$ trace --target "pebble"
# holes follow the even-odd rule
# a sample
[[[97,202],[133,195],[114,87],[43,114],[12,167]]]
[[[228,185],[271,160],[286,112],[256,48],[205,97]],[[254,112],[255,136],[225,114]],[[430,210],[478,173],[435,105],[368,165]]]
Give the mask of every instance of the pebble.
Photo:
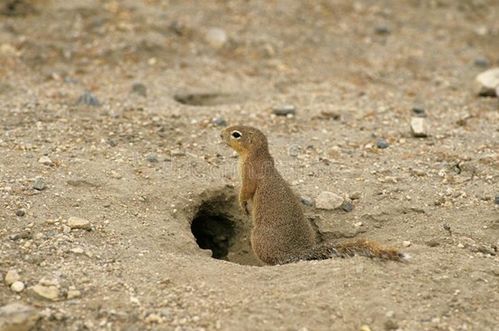
[[[37,178],[36,178],[33,184],[33,189],[40,191],[44,190],[46,188],[46,184],[43,178],[39,177]]]
[[[81,104],[90,106],[97,107],[101,105],[100,101],[98,100],[96,96],[89,91],[85,91],[79,98],[77,102],[77,104]]]
[[[209,45],[214,48],[218,49],[223,47],[228,41],[228,37],[226,31],[220,28],[210,28],[206,33],[205,38]]]
[[[135,83],[132,85],[132,89],[131,92],[144,97],[147,97],[147,89],[145,85],[141,83]]]
[[[148,324],[158,324],[163,322],[163,320],[161,316],[157,314],[153,313],[151,313],[145,318],[145,322]]]
[[[384,25],[380,25],[380,26],[375,27],[375,33],[377,34],[384,35],[392,33],[389,27]]]
[[[296,157],[300,155],[302,149],[300,145],[294,144],[293,144],[289,146],[288,151],[288,155],[294,157]]]
[[[15,282],[20,280],[20,276],[17,270],[11,269],[6,273],[4,280],[7,285],[10,286]]]
[[[404,247],[410,247],[411,246],[411,242],[409,241],[403,241],[402,244]]]
[[[385,149],[389,147],[389,143],[383,138],[378,138],[376,142],[376,146],[380,149]]]
[[[305,205],[306,206],[314,206],[314,199],[312,197],[306,196],[300,196],[300,199],[301,203]]]
[[[21,217],[25,216],[26,212],[24,209],[18,209],[16,212],[16,216]]]
[[[67,291],[67,299],[72,299],[76,298],[81,297],[81,292],[79,290],[71,289]]]
[[[353,209],[353,205],[351,200],[349,199],[345,199],[341,205],[341,209],[345,211],[346,212],[351,212]]]
[[[296,107],[293,105],[289,104],[285,104],[285,105],[276,106],[272,108],[272,113],[277,116],[282,116],[295,115],[296,113]]]
[[[18,293],[23,291],[25,287],[24,283],[20,281],[15,281],[10,287],[12,291]]]
[[[53,301],[57,300],[59,297],[59,289],[55,286],[46,286],[38,284],[30,288],[33,294],[34,293],[39,298],[48,300]]]
[[[34,327],[40,316],[37,310],[30,306],[21,303],[15,302],[16,303],[11,303],[4,306],[0,307],[0,330],[5,331],[29,331]]]
[[[425,118],[421,117],[412,117],[411,120],[410,124],[412,135],[415,137],[427,137],[428,135],[426,126],[426,122]]]
[[[91,230],[90,222],[88,220],[81,218],[72,216],[68,219],[67,226],[68,226],[72,229],[78,229]]]
[[[331,210],[336,209],[341,207],[344,201],[343,197],[340,196],[334,193],[326,191],[322,191],[316,199],[316,207],[319,209]]]
[[[153,163],[157,163],[159,160],[158,161],[158,156],[154,153],[150,153],[146,156],[146,160],[149,162]]]
[[[499,194],[495,196],[495,204],[498,205],[499,205]]]
[[[490,64],[489,60],[486,57],[480,56],[474,59],[474,65],[478,67],[485,68],[487,68]]]
[[[425,117],[426,115],[425,109],[423,105],[418,104],[414,104],[411,109],[412,114],[415,116],[421,117]]]
[[[52,160],[47,156],[43,156],[39,158],[38,163],[49,166],[52,166],[53,164]]]
[[[223,117],[217,116],[212,119],[212,124],[218,127],[223,127],[227,126],[227,122],[226,121]]]
[[[476,78],[477,86],[477,92],[479,96],[487,97],[486,96],[492,97],[497,96],[496,90],[499,86],[499,68],[493,68],[479,74]]]
[[[76,248],[72,248],[70,251],[75,254],[82,254],[84,253],[84,249],[81,247],[74,247]]]

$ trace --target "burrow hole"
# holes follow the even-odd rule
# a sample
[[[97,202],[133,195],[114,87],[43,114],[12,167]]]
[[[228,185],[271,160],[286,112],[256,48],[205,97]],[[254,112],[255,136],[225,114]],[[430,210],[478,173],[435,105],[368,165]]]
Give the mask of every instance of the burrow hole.
[[[196,209],[191,224],[191,230],[200,248],[210,250],[213,258],[232,262],[245,265],[262,265],[251,249],[250,240],[250,220],[241,214],[237,205],[236,200],[234,195],[224,191],[215,193],[204,199],[202,203]]]

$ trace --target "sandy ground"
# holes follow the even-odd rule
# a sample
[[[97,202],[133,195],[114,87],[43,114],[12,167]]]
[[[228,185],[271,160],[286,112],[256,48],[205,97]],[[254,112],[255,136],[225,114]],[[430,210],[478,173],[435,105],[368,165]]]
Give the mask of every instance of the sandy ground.
[[[17,294],[2,281],[0,285],[0,306],[17,301],[34,306],[40,317],[33,330],[422,330],[499,330],[499,205],[495,201],[499,191],[499,103],[497,98],[478,98],[474,91],[474,77],[485,69],[499,65],[499,7],[496,1],[145,1],[4,1],[0,2],[0,276],[15,269],[26,288]],[[281,266],[262,266],[251,253],[248,242],[249,220],[240,213],[234,201],[238,183],[234,153],[219,143],[219,131],[225,123],[255,125],[268,135],[271,151],[281,172],[298,194],[310,202],[324,190],[352,198],[353,211],[325,211],[304,205],[305,211],[319,232],[336,239],[368,238],[400,248],[413,257],[410,263],[382,262],[361,257],[295,263]],[[429,137],[414,139],[409,128],[412,108],[425,108]],[[272,116],[272,108],[288,104],[296,107],[295,117]],[[36,294],[36,286],[52,290],[52,300]],[[89,221],[76,230],[73,216]],[[381,138],[390,146],[378,149]]]

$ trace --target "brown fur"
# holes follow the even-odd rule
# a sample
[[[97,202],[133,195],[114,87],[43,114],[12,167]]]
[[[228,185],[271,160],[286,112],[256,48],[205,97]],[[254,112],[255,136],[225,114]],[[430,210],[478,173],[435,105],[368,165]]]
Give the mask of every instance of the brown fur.
[[[365,240],[343,243],[335,246],[331,243],[317,244],[314,231],[311,225],[305,218],[299,201],[289,186],[274,166],[274,162],[269,152],[267,140],[264,134],[256,128],[245,126],[234,126],[224,129],[221,133],[221,139],[240,155],[239,170],[242,183],[239,195],[239,203],[243,211],[249,215],[248,205],[251,201],[252,209],[251,214],[253,225],[251,236],[251,244],[256,255],[264,262],[271,265],[287,263],[302,260],[326,259],[334,256],[343,257],[358,255],[394,260],[401,260],[404,256],[395,249],[382,247],[376,243]]]

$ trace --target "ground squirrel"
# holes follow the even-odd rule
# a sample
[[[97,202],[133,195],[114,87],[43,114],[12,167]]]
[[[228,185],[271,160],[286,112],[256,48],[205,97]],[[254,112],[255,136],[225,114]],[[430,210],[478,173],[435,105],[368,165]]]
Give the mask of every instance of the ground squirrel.
[[[251,244],[256,256],[264,262],[271,265],[288,263],[303,260],[317,260],[330,258],[335,256],[340,257],[359,255],[399,261],[403,260],[407,257],[396,249],[383,247],[374,242],[364,240],[342,243],[336,245],[330,242],[318,244],[315,233],[310,223],[305,218],[300,203],[288,184],[281,176],[275,167],[273,159],[269,152],[267,140],[264,134],[256,128],[245,126],[231,126],[221,131],[221,139],[239,154],[239,174],[242,180],[239,196],[239,203],[242,209],[246,214],[250,214],[248,203],[250,203],[253,226],[251,234]]]

